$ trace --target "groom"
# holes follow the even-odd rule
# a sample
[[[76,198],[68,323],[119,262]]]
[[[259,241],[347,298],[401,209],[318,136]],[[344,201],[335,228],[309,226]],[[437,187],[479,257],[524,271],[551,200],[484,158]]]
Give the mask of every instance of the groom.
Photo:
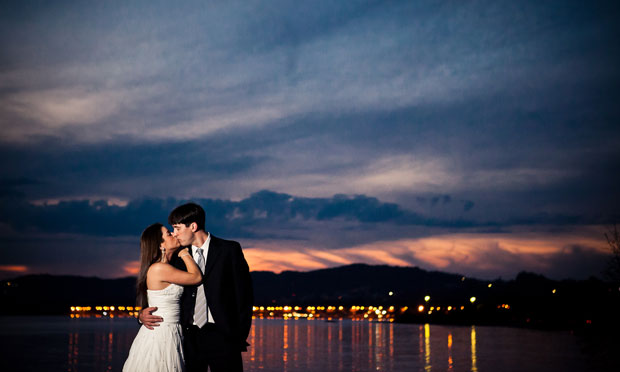
[[[168,222],[174,229],[173,234],[179,241],[182,246],[189,246],[194,259],[203,272],[203,282],[197,286],[186,286],[181,299],[181,321],[184,331],[184,347],[186,367],[187,372],[206,372],[208,366],[212,372],[243,370],[241,351],[247,351],[248,344],[246,341],[251,325],[253,301],[253,289],[248,265],[245,259],[239,243],[218,238],[205,231],[205,212],[198,204],[188,203],[175,208],[169,215]],[[148,328],[156,327],[162,318],[151,314],[156,308],[147,308],[140,312],[140,321]],[[172,265],[182,270],[187,270],[182,260],[175,256],[171,261]]]

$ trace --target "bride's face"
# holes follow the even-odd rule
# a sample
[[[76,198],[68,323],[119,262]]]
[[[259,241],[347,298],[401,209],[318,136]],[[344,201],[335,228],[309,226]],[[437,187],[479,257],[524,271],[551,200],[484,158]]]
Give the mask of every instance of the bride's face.
[[[174,237],[166,227],[162,227],[161,232],[162,230],[162,235],[163,243],[162,241],[161,247],[165,248],[166,252],[167,253],[176,251],[180,246],[180,244],[176,237]]]

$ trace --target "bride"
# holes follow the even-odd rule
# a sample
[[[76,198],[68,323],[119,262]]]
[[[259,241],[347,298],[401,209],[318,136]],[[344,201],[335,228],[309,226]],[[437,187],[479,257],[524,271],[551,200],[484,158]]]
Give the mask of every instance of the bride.
[[[140,242],[141,256],[141,266],[137,282],[137,306],[144,308],[148,306],[158,308],[152,315],[160,315],[163,319],[160,325],[152,330],[147,329],[144,325],[140,327],[131,347],[128,357],[123,368],[123,372],[130,372],[185,371],[182,338],[182,330],[179,323],[180,311],[180,299],[183,292],[183,285],[195,285],[201,283],[202,275],[187,248],[180,251],[179,256],[184,262],[188,270],[187,272],[175,268],[168,263],[173,254],[179,249],[180,243],[162,224],[156,223],[147,227],[142,233]]]

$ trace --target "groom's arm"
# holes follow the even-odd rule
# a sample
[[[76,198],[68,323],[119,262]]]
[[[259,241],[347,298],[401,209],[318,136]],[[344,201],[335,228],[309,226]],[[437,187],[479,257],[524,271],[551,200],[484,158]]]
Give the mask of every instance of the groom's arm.
[[[238,307],[237,311],[240,330],[240,346],[245,349],[247,337],[251,328],[252,314],[254,299],[252,280],[249,271],[250,270],[239,243],[235,243],[231,250],[233,264],[232,266],[234,271],[233,276],[234,279],[233,288],[235,292],[236,302]]]

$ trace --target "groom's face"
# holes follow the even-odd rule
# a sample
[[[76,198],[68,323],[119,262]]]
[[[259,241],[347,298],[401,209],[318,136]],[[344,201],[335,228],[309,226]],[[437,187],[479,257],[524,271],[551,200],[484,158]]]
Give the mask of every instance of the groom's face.
[[[193,223],[188,226],[184,224],[176,224],[172,225],[173,229],[173,236],[176,237],[182,246],[187,246],[192,244],[195,238],[193,226],[194,228],[195,223]]]

